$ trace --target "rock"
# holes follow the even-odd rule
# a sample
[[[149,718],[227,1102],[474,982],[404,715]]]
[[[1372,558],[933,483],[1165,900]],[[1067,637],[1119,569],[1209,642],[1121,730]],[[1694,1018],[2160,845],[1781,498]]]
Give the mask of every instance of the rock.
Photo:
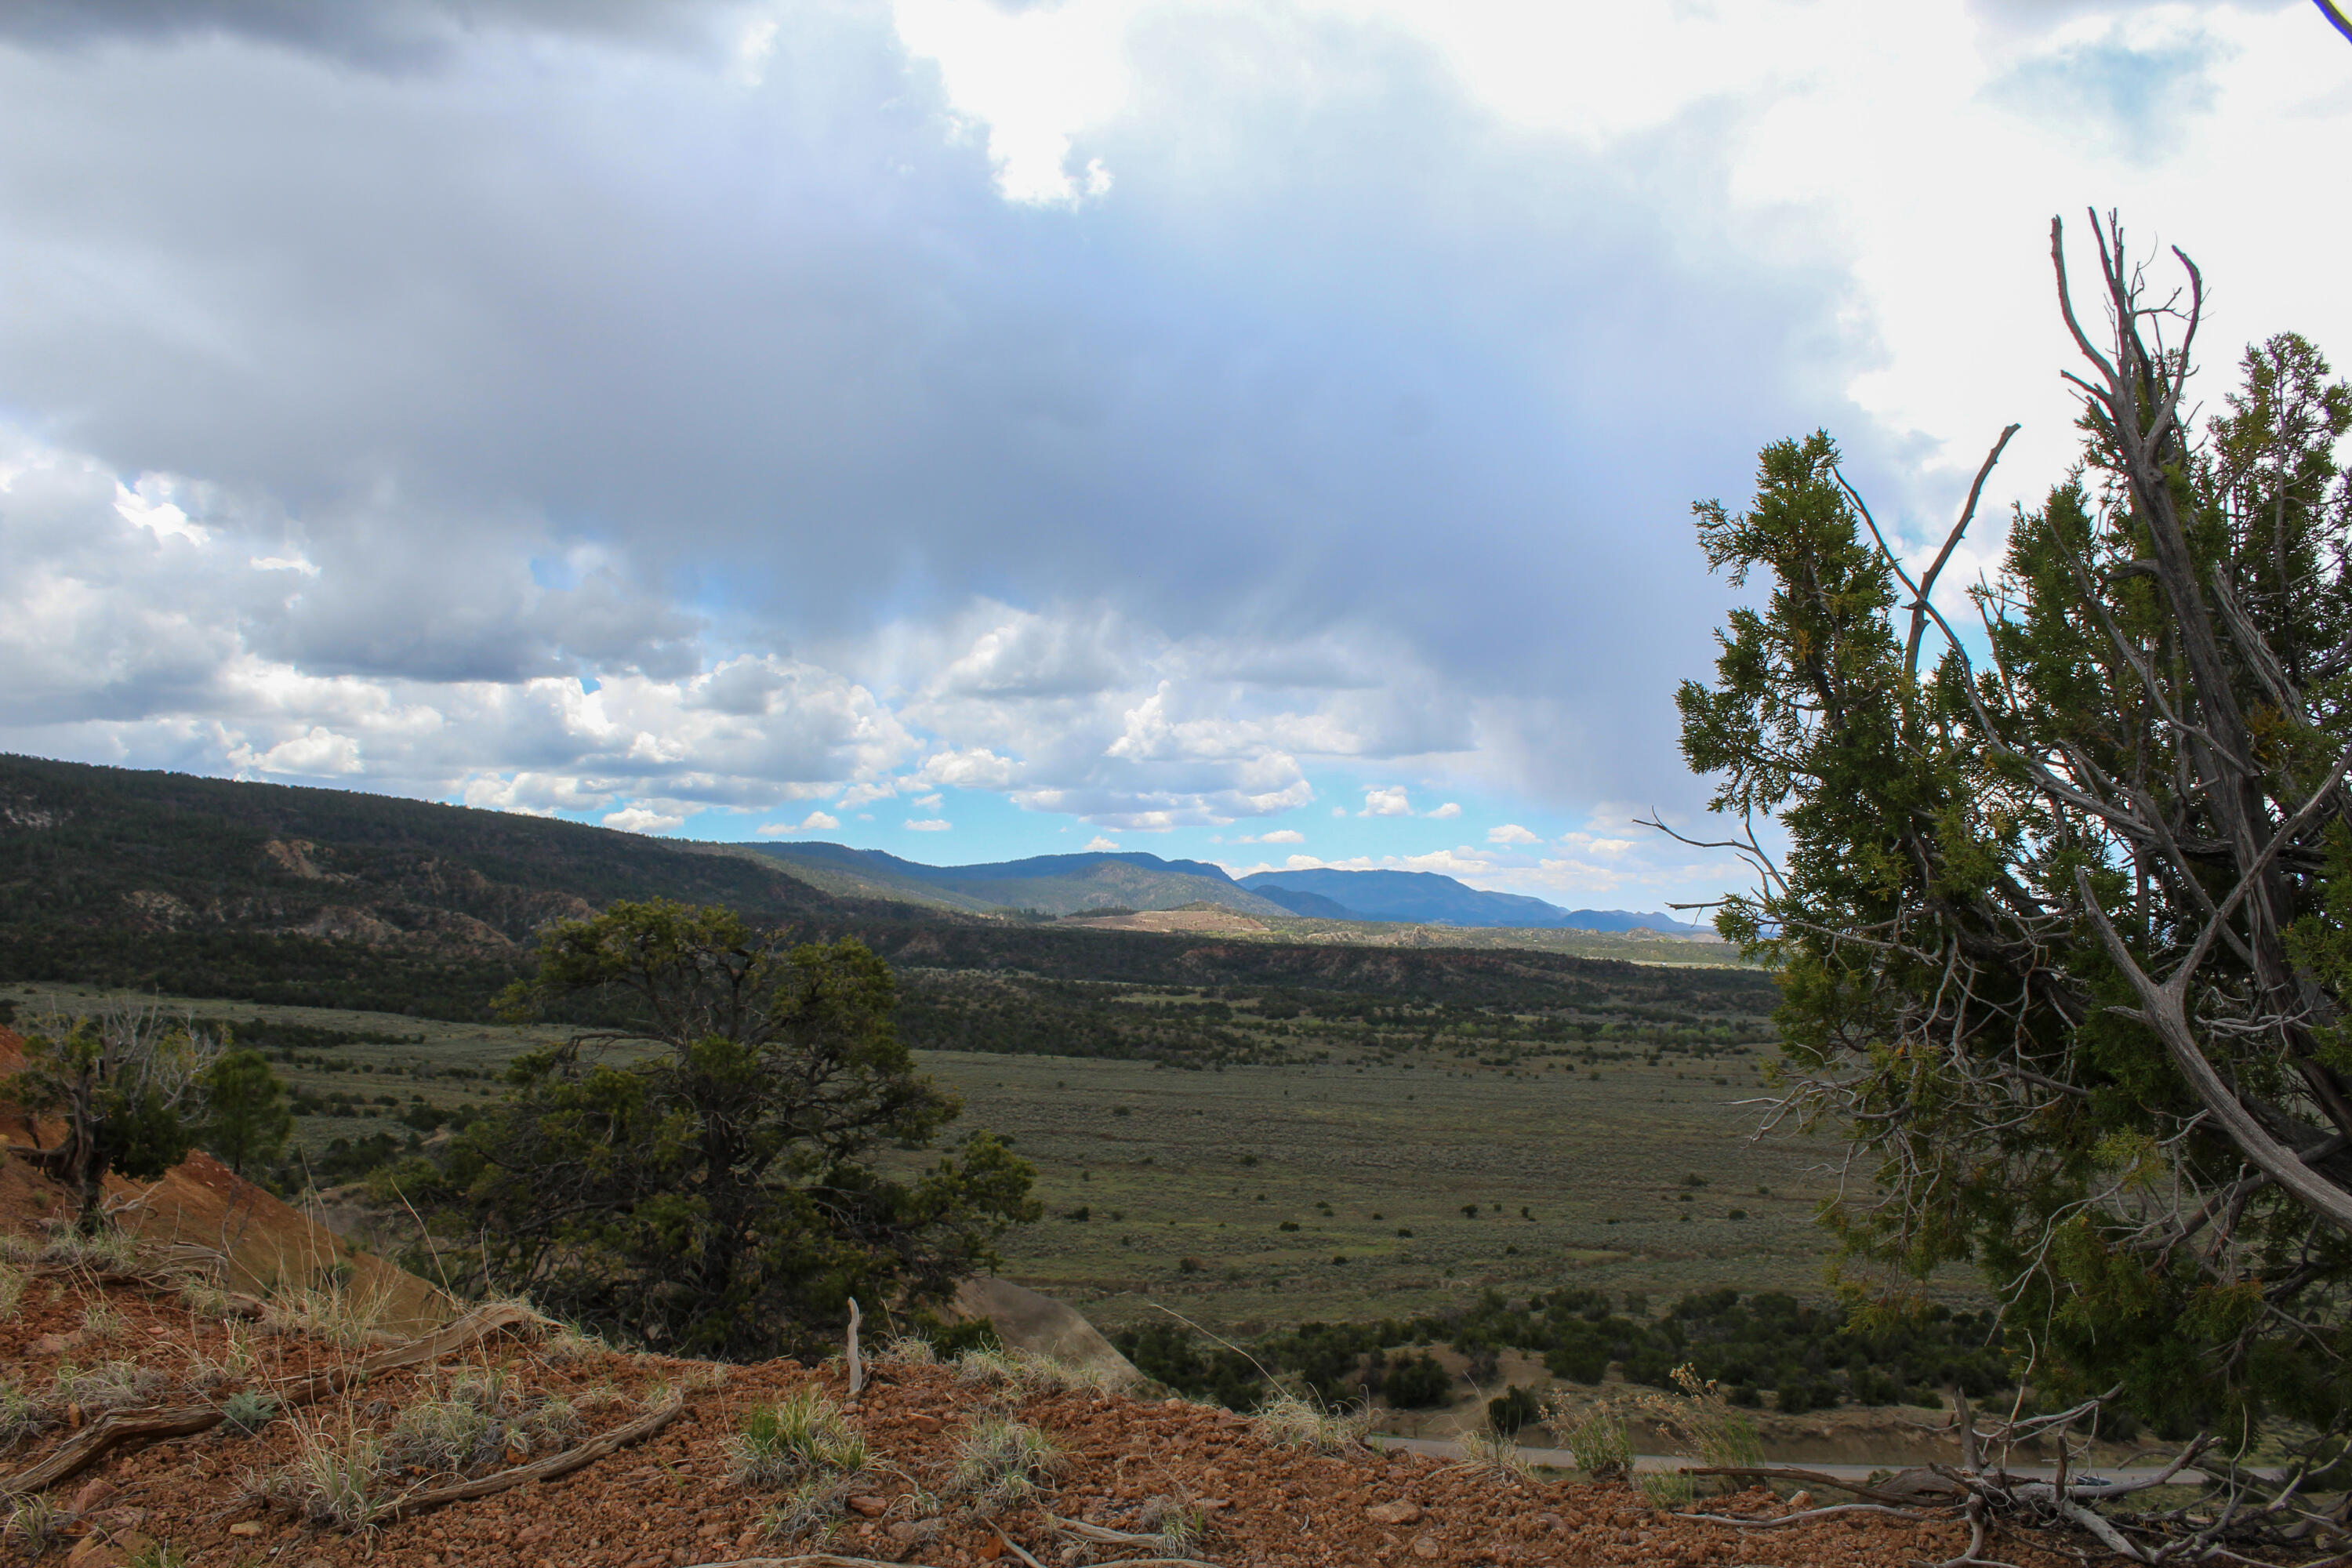
[[[1536,1515],[1536,1522],[1547,1530],[1559,1531],[1566,1528],[1565,1521],[1558,1513],[1543,1512]]]
[[[1407,1499],[1372,1505],[1366,1510],[1366,1518],[1372,1523],[1384,1526],[1407,1525],[1418,1522],[1425,1513],[1419,1504]]]
[[[35,1339],[31,1347],[32,1353],[38,1355],[61,1355],[77,1347],[82,1342],[83,1336],[78,1331],[42,1334]]]
[[[1415,1538],[1410,1547],[1411,1554],[1426,1560],[1440,1557],[1443,1549],[1434,1536],[1424,1534]]]
[[[880,1496],[857,1495],[849,1497],[846,1500],[846,1506],[849,1510],[868,1519],[878,1518],[887,1510],[887,1500]]]
[[[1798,1490],[1789,1500],[1790,1508],[1795,1510],[1802,1510],[1811,1508],[1814,1503],[1814,1499],[1809,1490]]]
[[[253,1537],[261,1534],[263,1527],[258,1521],[246,1521],[234,1523],[228,1527],[228,1533],[234,1536],[246,1537]]]
[[[518,1533],[514,1539],[516,1545],[530,1545],[547,1539],[554,1533],[554,1525],[550,1522],[542,1522],[525,1529]]]
[[[911,1544],[933,1533],[932,1526],[927,1521],[899,1521],[892,1523],[887,1527],[887,1533],[893,1539],[904,1544]]]
[[[116,1494],[117,1489],[112,1482],[100,1477],[89,1479],[75,1493],[70,1505],[71,1510],[78,1514],[88,1513],[104,1503]]]
[[[907,1418],[908,1422],[917,1431],[928,1434],[937,1433],[942,1429],[943,1424],[940,1417],[924,1413],[911,1413]]]

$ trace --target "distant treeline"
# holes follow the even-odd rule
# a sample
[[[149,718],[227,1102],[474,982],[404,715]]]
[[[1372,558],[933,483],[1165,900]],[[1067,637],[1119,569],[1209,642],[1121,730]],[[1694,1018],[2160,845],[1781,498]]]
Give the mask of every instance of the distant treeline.
[[[1514,1303],[1492,1289],[1470,1308],[1409,1319],[1350,1324],[1312,1323],[1263,1337],[1244,1353],[1209,1342],[1176,1323],[1145,1325],[1117,1333],[1113,1342],[1146,1374],[1188,1396],[1245,1409],[1272,1393],[1259,1367],[1293,1378],[1329,1403],[1379,1394],[1399,1408],[1447,1403],[1454,1384],[1427,1352],[1441,1343],[1468,1357],[1473,1379],[1492,1380],[1499,1351],[1514,1350],[1542,1356],[1549,1373],[1564,1382],[1598,1385],[1614,1365],[1630,1383],[1667,1390],[1683,1364],[1721,1385],[1735,1404],[1800,1413],[1843,1404],[1939,1405],[1951,1385],[1976,1398],[2015,1385],[1993,1316],[1930,1306],[1915,1318],[1886,1326],[1851,1328],[1840,1305],[1807,1306],[1780,1292],[1743,1296],[1733,1288],[1684,1297],[1654,1319],[1642,1297],[1628,1297],[1622,1311],[1601,1292],[1571,1287]]]

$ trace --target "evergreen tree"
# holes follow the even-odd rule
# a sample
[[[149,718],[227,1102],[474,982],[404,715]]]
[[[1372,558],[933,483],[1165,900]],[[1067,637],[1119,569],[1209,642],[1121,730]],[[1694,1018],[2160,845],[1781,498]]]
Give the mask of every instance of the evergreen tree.
[[[537,976],[509,995],[519,1016],[592,996],[599,1016],[629,1016],[627,1026],[580,1032],[513,1065],[514,1099],[462,1131],[438,1163],[415,1162],[389,1178],[455,1245],[430,1267],[485,1287],[526,1291],[545,1310],[681,1353],[753,1358],[803,1352],[835,1340],[851,1298],[919,1307],[943,1301],[960,1280],[992,1260],[992,1243],[1007,1225],[1036,1218],[1030,1167],[986,1132],[969,1135],[956,1154],[885,1173],[871,1156],[929,1147],[960,1112],[960,1100],[919,1072],[893,1030],[890,971],[858,942],[788,947],[779,936],[755,937],[733,912],[658,902],[616,903],[593,920],[560,923],[541,935]]]
[[[2181,292],[2152,300],[2112,220],[2098,236],[2106,334],[2095,342],[2074,308],[2054,223],[2061,310],[2084,356],[2082,466],[2013,523],[1999,577],[1974,591],[1981,620],[1961,635],[1931,599],[1933,578],[1969,525],[1975,497],[1932,569],[1916,581],[1888,550],[1825,434],[1766,447],[1751,508],[1699,507],[1701,542],[1717,569],[1769,578],[1769,597],[1730,616],[1713,686],[1687,682],[1679,696],[1687,760],[1717,780],[1712,808],[1737,819],[1761,886],[1721,909],[1717,928],[1776,967],[1783,987],[1781,1116],[1833,1122],[1877,1179],[1849,1184],[1828,1215],[1847,1244],[1857,1306],[1899,1304],[1910,1279],[1957,1259],[1977,1263],[2003,1295],[2009,1344],[2044,1403],[2080,1400],[2082,1420],[2120,1409],[2178,1438],[2202,1432],[2241,1449],[2284,1418],[2314,1464],[2336,1464],[2352,1424],[2352,1100],[2346,998],[2352,994],[2352,484],[2334,453],[2352,422],[2352,395],[2308,342],[2284,334],[2248,352],[2241,389],[2200,431],[2187,395],[2202,282],[2184,256]]]
[[[260,1166],[277,1159],[284,1150],[293,1124],[284,1086],[259,1050],[241,1049],[225,1052],[213,1062],[202,1079],[205,1113],[196,1142],[242,1177],[249,1165]]]

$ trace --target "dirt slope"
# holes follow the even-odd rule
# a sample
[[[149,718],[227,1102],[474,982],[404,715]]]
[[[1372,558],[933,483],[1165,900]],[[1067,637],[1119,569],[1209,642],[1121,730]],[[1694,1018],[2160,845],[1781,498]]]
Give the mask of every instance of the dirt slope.
[[[236,1175],[200,1150],[152,1185],[110,1176],[107,1194],[120,1227],[151,1243],[191,1243],[218,1250],[229,1258],[229,1287],[261,1296],[280,1285],[299,1286],[341,1278],[354,1295],[381,1303],[386,1329],[417,1331],[447,1320],[455,1304],[435,1287],[345,1241],[325,1226]],[[0,1158],[0,1230],[29,1235],[45,1224],[69,1218],[76,1210],[72,1194],[18,1159]],[[37,1127],[15,1104],[0,1100],[0,1148],[54,1145],[62,1130],[54,1122]],[[22,1066],[22,1038],[0,1028],[0,1078]]]
[[[247,1436],[226,1426],[131,1450],[46,1489],[67,1517],[46,1560],[77,1568],[117,1568],[158,1544],[184,1553],[190,1568],[268,1563],[294,1568],[672,1568],[814,1552],[813,1536],[775,1533],[762,1523],[787,1489],[737,1479],[733,1443],[747,1413],[801,1389],[823,1391],[871,1447],[869,1465],[817,1511],[835,1552],[854,1560],[956,1567],[1016,1561],[994,1531],[1053,1568],[1157,1557],[1153,1547],[1085,1541],[1056,1520],[1138,1534],[1169,1504],[1197,1509],[1207,1529],[1183,1555],[1224,1568],[1356,1564],[1493,1568],[1521,1564],[1833,1564],[1874,1568],[1952,1557],[1966,1542],[1959,1526],[1852,1515],[1749,1531],[1662,1516],[1629,1489],[1512,1479],[1358,1447],[1326,1456],[1278,1444],[1253,1419],[1180,1402],[1145,1403],[1085,1390],[992,1386],[946,1367],[887,1362],[854,1403],[838,1363],[813,1371],[787,1362],[725,1370],[504,1333],[432,1363],[385,1373]],[[199,1318],[165,1292],[73,1274],[35,1279],[0,1330],[0,1358],[37,1401],[97,1363],[157,1404],[218,1402],[238,1389],[285,1389],[360,1355],[316,1338]],[[667,1425],[572,1473],[369,1526],[304,1516],[289,1470],[358,1478],[343,1500],[380,1510],[467,1474],[488,1485],[528,1462],[643,1422],[675,1397],[684,1407]],[[985,1507],[956,1482],[959,1446],[999,1416],[1034,1426],[1066,1456],[1030,1494]],[[391,1461],[422,1400],[495,1399],[514,1436],[454,1468]],[[11,1476],[57,1452],[100,1405],[83,1384],[81,1404],[0,1458]],[[2001,1538],[1997,1555],[2022,1568],[2076,1562],[2035,1542]],[[1790,1505],[1750,1492],[1710,1506],[1766,1520]],[[549,1438],[544,1423],[561,1407],[571,1426]]]

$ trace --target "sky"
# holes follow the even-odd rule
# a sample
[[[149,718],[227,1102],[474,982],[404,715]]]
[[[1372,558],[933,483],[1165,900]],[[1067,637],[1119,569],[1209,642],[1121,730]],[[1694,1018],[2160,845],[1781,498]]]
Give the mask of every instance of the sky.
[[[1999,558],[2003,514],[2063,478],[2074,447],[2047,226],[2115,207],[2153,268],[2180,245],[2210,283],[2203,396],[2217,405],[2239,345],[2294,329],[2352,365],[2352,214],[2320,173],[2352,138],[2352,49],[2305,0],[2175,5],[2055,0],[1759,0],[1490,4],[1476,0],[22,0],[0,12],[0,751],[408,795],[703,839],[826,838],[945,864],[1105,847],[1264,867],[1400,867],[1580,907],[1653,909],[1745,885],[1739,863],[1641,825],[1716,837],[1676,746],[1675,686],[1711,673],[1714,629],[1738,599],[1696,551],[1690,503],[1748,498],[1760,445],[1822,426],[1915,561],[1933,554],[1993,436],[2022,423],[1944,584],[1954,595]]]

